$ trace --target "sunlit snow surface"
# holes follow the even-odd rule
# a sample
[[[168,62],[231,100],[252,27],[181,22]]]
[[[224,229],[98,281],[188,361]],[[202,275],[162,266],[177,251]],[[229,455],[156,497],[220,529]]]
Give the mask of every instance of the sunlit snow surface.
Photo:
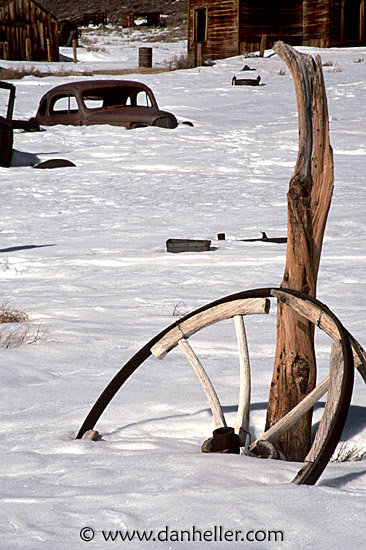
[[[39,133],[15,132],[13,167],[1,168],[0,267],[1,299],[29,313],[31,332],[40,328],[44,336],[35,344],[1,350],[1,438],[0,547],[6,549],[57,549],[85,548],[80,532],[86,526],[95,531],[89,548],[124,547],[129,549],[258,548],[268,550],[317,550],[361,548],[365,545],[364,517],[366,502],[366,462],[331,462],[315,487],[289,484],[301,465],[229,455],[203,455],[199,445],[211,435],[214,425],[203,391],[184,357],[175,349],[161,362],[150,357],[119,392],[96,426],[104,438],[100,443],[73,439],[92,405],[112,377],[136,351],[175,319],[174,312],[184,313],[226,295],[248,289],[280,285],[285,261],[285,245],[256,242],[246,243],[236,239],[286,235],[286,193],[297,155],[298,135],[296,101],[291,75],[281,60],[268,50],[264,59],[237,57],[217,62],[214,66],[152,75],[128,75],[151,86],[161,108],[173,112],[180,121],[191,120],[195,127],[181,125],[175,130],[143,128],[132,131],[113,127],[50,127]],[[304,52],[321,55],[328,98],[331,140],[335,162],[335,188],[324,241],[318,284],[318,298],[335,312],[349,331],[366,346],[366,219],[365,170],[366,48],[320,50],[301,47]],[[219,394],[229,425],[234,423],[238,394],[238,361],[234,328],[230,320],[197,334],[192,341]],[[252,438],[263,432],[274,353],[276,319],[274,302],[270,316],[249,316],[246,321],[253,376],[251,423]],[[87,72],[97,67],[126,68],[136,67],[138,42],[124,43],[119,52],[115,35],[97,35],[104,52],[80,52],[77,70]],[[356,372],[351,409],[341,442],[361,450],[366,447],[366,386]],[[15,118],[33,117],[42,94],[67,78],[51,76],[44,78],[27,77],[17,82]],[[227,531],[255,532],[282,531],[283,538],[250,541],[208,540],[175,541],[174,532],[186,530],[214,531],[216,525]],[[204,253],[167,254],[165,244],[168,238],[212,239],[212,250]],[[153,529],[156,541],[106,541],[102,532]],[[262,78],[260,87],[233,87],[230,80],[248,63]],[[162,63],[185,51],[185,43],[152,43],[157,62]],[[317,351],[320,380],[327,373],[330,340],[319,334]],[[29,164],[53,158],[65,158],[75,163],[75,167],[36,171]],[[323,403],[315,409],[314,421],[320,420]],[[216,241],[219,232],[226,233],[226,241]],[[174,536],[163,541],[167,527]]]

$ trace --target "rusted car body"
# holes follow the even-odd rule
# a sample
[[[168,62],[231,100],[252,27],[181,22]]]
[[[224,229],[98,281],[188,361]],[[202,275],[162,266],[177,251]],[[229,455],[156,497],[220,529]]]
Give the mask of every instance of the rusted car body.
[[[72,82],[55,87],[44,95],[40,101],[35,120],[40,125],[50,126],[59,124],[76,126],[106,124],[125,127],[129,129],[146,126],[155,126],[172,129],[177,127],[178,123],[176,117],[171,113],[160,110],[152,90],[147,86],[141,83],[127,80],[85,80],[87,81]]]
[[[6,82],[0,82],[0,88],[1,106],[2,110],[0,114],[0,166],[9,167],[11,162],[13,147],[13,129],[12,120],[15,97],[15,86]]]

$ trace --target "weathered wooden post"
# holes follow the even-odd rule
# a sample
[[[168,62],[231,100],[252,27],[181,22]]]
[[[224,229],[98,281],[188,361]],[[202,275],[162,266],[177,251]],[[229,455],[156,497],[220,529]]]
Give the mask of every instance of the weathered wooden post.
[[[332,149],[329,142],[327,102],[320,57],[314,60],[311,56],[300,53],[282,42],[277,42],[272,49],[287,63],[293,77],[297,99],[299,134],[299,150],[296,164],[290,183],[287,197],[288,205],[288,232],[285,270],[281,287],[300,291],[315,297],[317,279],[324,233],[333,190],[333,160]],[[279,300],[277,318],[277,337],[274,369],[267,412],[266,430],[280,419],[299,402],[314,388],[316,379],[316,366],[314,348],[314,327],[310,322],[284,306]],[[292,427],[275,446],[290,460],[303,461],[310,447],[311,423],[311,411]]]
[[[73,59],[74,63],[77,63],[77,40],[75,39],[72,40],[73,54]]]
[[[261,36],[260,47],[260,51],[259,55],[260,57],[264,57],[265,50],[266,48],[267,36],[268,35],[264,34]]]

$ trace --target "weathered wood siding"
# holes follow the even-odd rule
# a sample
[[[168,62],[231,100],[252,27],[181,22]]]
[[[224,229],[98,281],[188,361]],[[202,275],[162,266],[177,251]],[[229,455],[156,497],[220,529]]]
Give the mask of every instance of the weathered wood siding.
[[[322,47],[329,47],[330,41],[330,0],[304,0],[303,5],[303,45]]]
[[[224,58],[237,55],[239,53],[238,0],[223,0],[219,2],[216,0],[189,0],[189,6],[188,29],[188,53],[194,56],[197,42],[196,27],[197,10],[207,9],[206,36],[206,40],[200,43],[200,47],[202,51],[202,60]]]
[[[4,59],[15,60],[44,61],[59,61],[58,44],[58,22],[53,16],[32,0],[8,0],[4,2],[0,1],[0,57]]]
[[[261,37],[266,34],[266,47],[270,49],[275,41],[281,40],[291,45],[304,45],[320,47],[366,45],[365,20],[365,8],[366,0],[221,0],[189,0],[188,51],[194,56],[197,48],[196,25],[197,10],[207,9],[207,35],[205,41],[198,41],[198,47],[202,54],[202,60],[223,58],[260,49]]]
[[[330,2],[329,13],[329,46],[336,46],[341,45],[342,41],[342,0],[335,0],[332,2]]]
[[[240,16],[240,46],[241,52],[259,50],[262,35],[267,35],[267,47],[271,47],[276,40],[281,40],[291,45],[298,45],[302,43],[302,20],[303,0],[240,0],[239,4]]]

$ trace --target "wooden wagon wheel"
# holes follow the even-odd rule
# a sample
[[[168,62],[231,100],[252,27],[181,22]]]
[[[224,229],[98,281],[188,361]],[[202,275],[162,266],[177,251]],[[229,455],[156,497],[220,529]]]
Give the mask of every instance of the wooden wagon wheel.
[[[161,359],[174,347],[179,346],[185,354],[200,380],[212,410],[216,428],[227,427],[220,402],[210,380],[197,356],[188,342],[189,337],[204,328],[225,319],[234,318],[235,327],[238,341],[240,365],[240,380],[239,403],[234,429],[239,438],[240,444],[248,452],[262,456],[264,448],[272,446],[300,418],[313,407],[324,394],[328,392],[326,403],[312,446],[301,469],[292,481],[297,484],[315,484],[329,461],[340,438],[347,416],[353,388],[354,365],[358,370],[366,383],[366,354],[359,344],[346,330],[335,315],[321,302],[302,293],[286,289],[266,288],[247,291],[228,296],[199,308],[168,327],[143,346],[121,369],[98,398],[78,432],[77,438],[81,438],[85,432],[92,429],[113,397],[135,370],[152,354]],[[271,297],[276,298],[323,330],[334,340],[331,353],[329,375],[306,397],[284,417],[249,446],[245,436],[249,430],[250,388],[250,373],[249,358],[243,316],[250,314],[269,313]]]

